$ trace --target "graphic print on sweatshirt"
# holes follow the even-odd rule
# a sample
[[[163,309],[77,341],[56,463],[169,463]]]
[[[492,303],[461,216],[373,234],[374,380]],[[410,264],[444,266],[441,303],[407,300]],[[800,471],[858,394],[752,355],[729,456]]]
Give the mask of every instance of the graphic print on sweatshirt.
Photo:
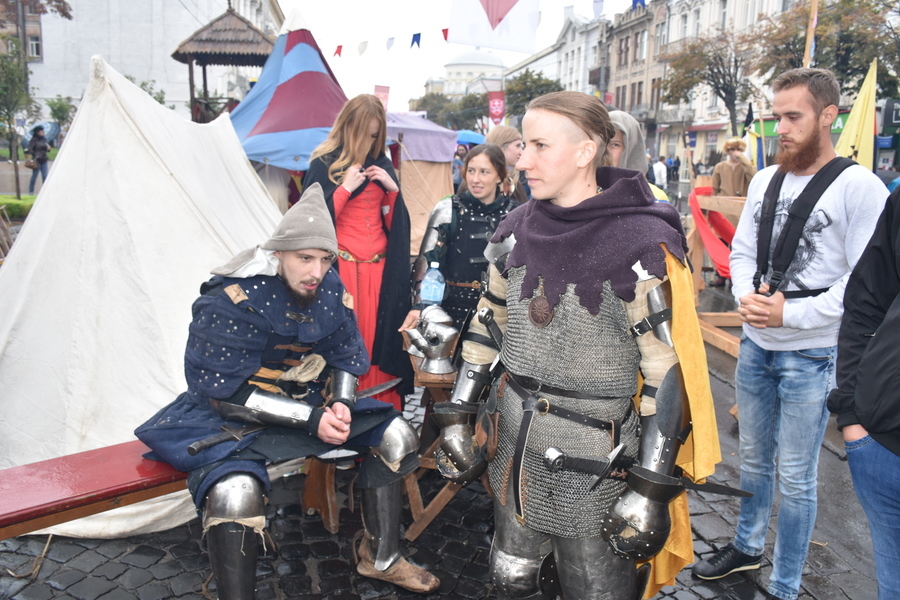
[[[825,210],[815,208],[807,220],[794,257],[786,273],[780,289],[785,290],[789,284],[800,290],[812,289],[803,280],[804,273],[812,273],[822,254],[819,248],[823,230],[832,225],[833,220]],[[775,222],[769,253],[769,271],[767,275],[771,275],[771,263],[775,248],[793,202],[806,185],[796,189],[786,189],[789,183],[786,181],[776,205]],[[762,203],[759,203],[754,214],[754,223],[758,234],[759,231]]]

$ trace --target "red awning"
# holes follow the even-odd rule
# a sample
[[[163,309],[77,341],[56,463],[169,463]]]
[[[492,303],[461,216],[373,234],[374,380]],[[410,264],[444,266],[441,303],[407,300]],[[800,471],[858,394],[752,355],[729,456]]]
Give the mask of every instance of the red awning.
[[[688,132],[702,131],[717,131],[725,129],[728,125],[728,123],[716,123],[712,124],[701,124],[690,126],[687,129]]]

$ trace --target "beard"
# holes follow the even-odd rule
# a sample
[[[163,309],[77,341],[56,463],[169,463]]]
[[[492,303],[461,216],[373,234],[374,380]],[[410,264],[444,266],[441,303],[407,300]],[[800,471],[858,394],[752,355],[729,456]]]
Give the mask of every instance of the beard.
[[[819,157],[820,153],[820,144],[822,133],[821,129],[816,128],[806,139],[795,142],[795,149],[791,151],[783,148],[779,142],[780,149],[775,158],[775,162],[779,165],[779,171],[786,173],[793,172],[803,172],[814,164]]]
[[[300,292],[294,289],[284,277],[283,274],[279,273],[279,277],[281,280],[292,301],[298,309],[303,309],[314,303],[317,299],[319,287],[311,292]]]

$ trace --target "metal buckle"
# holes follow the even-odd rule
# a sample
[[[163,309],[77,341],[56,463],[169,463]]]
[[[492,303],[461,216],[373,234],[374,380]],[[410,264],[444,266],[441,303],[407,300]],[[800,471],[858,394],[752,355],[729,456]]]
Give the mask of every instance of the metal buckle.
[[[648,318],[645,318],[630,327],[629,330],[633,337],[639,337],[647,333],[652,330],[652,326]]]
[[[539,398],[537,405],[538,408],[537,413],[543,416],[549,414],[551,406],[550,402],[545,398]],[[540,408],[542,405],[544,408]]]

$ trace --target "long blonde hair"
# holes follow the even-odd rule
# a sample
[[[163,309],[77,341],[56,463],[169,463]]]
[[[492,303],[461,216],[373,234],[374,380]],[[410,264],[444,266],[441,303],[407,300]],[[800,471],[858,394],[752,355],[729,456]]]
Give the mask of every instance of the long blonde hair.
[[[386,115],[381,101],[373,95],[361,94],[348,101],[342,108],[326,140],[315,149],[311,155],[312,159],[331,154],[339,150],[339,155],[328,168],[328,177],[335,185],[340,185],[349,166],[353,164],[364,164],[367,158],[375,159],[383,154],[386,142]],[[372,118],[379,123],[378,133],[374,139],[369,135],[369,128]]]
[[[518,140],[521,144],[522,136],[514,127],[502,125],[498,125],[489,131],[485,139],[485,143],[494,144],[500,147],[504,152],[509,144]],[[519,182],[519,171],[515,169],[515,165],[507,165],[507,175],[505,179],[506,184],[504,192],[510,195],[514,195]],[[527,200],[527,196],[523,194],[521,199]]]

